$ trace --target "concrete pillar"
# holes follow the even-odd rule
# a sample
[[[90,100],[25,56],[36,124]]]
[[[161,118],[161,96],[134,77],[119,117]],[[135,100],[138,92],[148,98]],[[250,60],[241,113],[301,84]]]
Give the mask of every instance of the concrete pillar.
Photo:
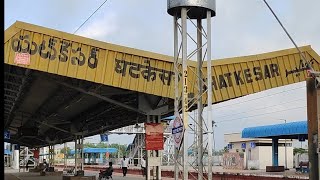
[[[147,172],[146,176],[146,180],[150,180],[151,179],[151,175],[150,173],[151,167],[149,163],[149,160],[151,156],[151,152],[150,150],[146,150],[146,168]],[[150,115],[147,115],[147,123],[151,122],[151,118]]]
[[[10,163],[10,167],[14,166],[13,165],[14,157],[13,159],[14,155],[14,147],[11,143],[10,147],[11,145],[11,152],[10,159],[11,159]]]
[[[12,152],[13,154],[12,168],[18,170],[19,168],[19,150],[15,150],[15,149],[14,147]]]
[[[317,163],[318,168],[317,169],[316,168],[317,172],[314,172],[318,174],[318,180],[320,177],[320,80],[318,80],[318,84],[319,83],[317,87],[317,116],[318,132],[317,130],[318,138],[317,137],[318,145],[317,153],[318,157],[318,165]]]
[[[68,144],[64,143],[64,166],[66,169],[67,165],[67,155],[68,157],[67,149],[67,145]]]
[[[141,146],[140,147],[141,143],[140,144],[141,135],[140,134],[136,134],[137,139],[137,143],[138,147],[139,147],[137,152],[138,156],[138,161],[137,162],[139,166],[141,163],[141,159],[142,157],[140,152]]]
[[[156,174],[156,178],[159,180],[161,180],[161,172],[162,158],[162,150],[158,150],[157,152],[156,150],[157,157],[161,158],[160,159],[160,166],[157,166],[156,170],[157,170]],[[159,114],[157,119],[156,122],[157,123],[162,123],[160,121],[161,117]]]
[[[93,153],[93,163],[96,163],[97,161],[97,153]]]
[[[153,166],[152,171],[153,179],[155,177],[157,180],[157,166]],[[152,156],[151,154],[152,157],[157,157],[157,151],[153,150],[151,152]],[[153,116],[152,115],[152,119],[151,122],[154,123],[156,122],[156,119],[155,118],[157,117]]]
[[[103,163],[103,153],[100,153],[100,163]]]
[[[157,180],[161,180],[161,163],[162,151],[160,150],[147,150],[146,153],[147,153],[146,158],[146,167],[147,171],[146,180],[156,179]],[[161,116],[151,115],[147,115],[147,122],[152,123],[160,123],[160,120]],[[150,163],[150,159],[152,159],[153,164],[152,164]],[[160,163],[158,164],[154,164],[156,162],[155,161]],[[152,171],[151,173],[149,172]]]
[[[78,150],[77,145],[78,147],[77,142],[77,137],[76,135],[75,142],[75,150],[74,154],[75,164],[75,172],[79,171],[78,170],[78,165],[77,162],[78,164],[77,160],[78,156],[77,153],[78,155]]]
[[[307,103],[308,135],[308,146],[309,166],[310,170],[309,175],[309,179],[312,180],[319,180],[319,165],[317,160],[318,158],[317,150],[318,138],[319,129],[318,128],[318,120],[317,113],[318,107],[318,102],[317,94],[318,96],[320,90],[316,88],[316,80],[313,78],[307,78],[306,80],[307,92]]]
[[[54,145],[49,145],[49,167],[53,167],[54,165],[55,154]]]
[[[277,138],[273,138],[272,141],[272,166],[278,166],[278,140]]]
[[[84,163],[84,157],[83,140],[84,140],[82,135],[76,135],[75,138],[75,172],[79,171],[80,170],[84,171],[83,170],[84,166],[83,167]]]

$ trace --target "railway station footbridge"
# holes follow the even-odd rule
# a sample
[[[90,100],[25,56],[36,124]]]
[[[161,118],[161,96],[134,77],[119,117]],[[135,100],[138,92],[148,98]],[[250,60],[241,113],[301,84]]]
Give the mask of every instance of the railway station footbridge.
[[[90,39],[51,29],[22,22],[17,22],[5,30],[4,49],[5,47],[4,68],[4,114],[4,128],[9,130],[11,134],[10,142],[31,147],[40,147],[74,140],[74,135],[89,136],[98,134],[125,126],[145,122],[148,116],[152,119],[160,119],[174,114],[174,72],[173,57],[107,43]],[[316,71],[320,71],[320,56],[309,46],[299,47],[308,62],[301,60],[299,53],[296,49],[288,49],[262,54],[216,60],[212,60],[212,79],[213,91],[212,102],[217,103],[273,88],[299,82],[304,81],[307,75],[307,63],[311,64]],[[194,73],[188,75],[189,98],[195,99],[194,95],[198,91]],[[189,61],[188,70],[196,72],[196,62]],[[207,69],[205,61],[202,71],[206,75]],[[206,105],[207,96],[203,96],[204,105]],[[191,106],[195,109],[197,104]]]

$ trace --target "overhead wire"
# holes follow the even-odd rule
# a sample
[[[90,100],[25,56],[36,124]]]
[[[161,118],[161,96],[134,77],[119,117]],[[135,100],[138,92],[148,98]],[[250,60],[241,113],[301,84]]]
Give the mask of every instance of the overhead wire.
[[[306,59],[306,58],[297,45],[287,30],[278,17],[271,7],[267,2],[266,0],[263,0],[266,5],[278,22],[282,28],[285,32],[286,34],[294,45],[295,47],[298,51],[300,55],[307,64],[309,69],[313,70],[310,64]],[[221,108],[230,106],[245,103],[243,102],[247,102],[259,99],[274,95],[279,94],[285,92],[292,91],[290,90],[300,89],[298,88],[293,88],[295,89],[288,90],[281,92],[270,95],[264,96],[249,100],[236,103],[227,105],[214,108],[215,109],[219,109]],[[299,87],[301,88],[305,87],[304,85],[303,87]]]
[[[308,65],[308,69],[313,71],[313,70],[310,64],[306,59],[306,58],[297,45],[278,17],[273,10],[266,0],[263,0],[266,5],[278,22],[286,34],[294,45],[295,47],[298,51],[300,55],[307,64]],[[286,111],[299,108],[303,108],[307,106],[300,106],[302,107],[297,107],[283,110],[271,112],[260,114],[244,117],[237,118],[221,121],[215,122],[217,123],[234,121],[240,119],[248,118],[253,117],[274,113]],[[296,88],[284,91],[270,95],[260,97],[253,99],[236,103],[218,107],[214,108],[217,109],[233,105],[241,104],[245,102],[246,102],[263,98],[286,92],[297,89],[302,88],[304,87],[298,87],[300,88]],[[238,114],[240,114],[245,113],[243,112],[239,113]],[[225,116],[222,117],[228,117],[229,115]],[[237,115],[236,114],[232,114],[235,115]]]
[[[73,34],[74,34],[89,20],[102,6],[109,0],[105,0],[91,15],[81,24]]]
[[[220,109],[221,108],[230,106],[235,105],[241,104],[243,103],[252,101],[268,97],[279,94],[295,90],[303,88],[305,88],[305,86],[303,86],[299,87],[290,89],[275,93],[266,95],[264,96],[262,96],[255,98],[243,101],[231,104],[228,104],[223,106],[215,107],[214,110],[216,109]]]
[[[219,121],[215,123],[217,123],[228,122],[237,120],[242,119],[254,117],[264,115],[273,113],[277,113],[291,110],[295,109],[304,108],[308,106],[298,106],[300,107],[296,107],[282,110],[270,112],[259,114],[254,115],[250,116],[236,118],[225,120]]]
[[[279,106],[284,104],[291,103],[297,101],[299,101],[304,99],[306,98],[300,98],[298,99],[294,99],[296,100],[289,101],[274,105],[266,106],[253,109],[250,109],[250,111],[254,111],[263,109],[271,107]],[[246,111],[241,111],[243,112],[233,113],[235,114],[230,114],[223,116],[218,116],[214,118],[220,119],[218,118],[223,118],[227,117],[241,114],[246,113],[248,112]]]
[[[298,51],[300,55],[307,64],[309,66],[307,67],[308,69],[313,71],[313,69],[310,64],[306,59],[306,58],[297,45],[293,39],[284,26],[281,22],[280,20],[275,13],[271,7],[267,2],[266,0],[263,0],[266,5],[276,19],[282,28],[285,32],[286,34],[294,45],[295,47]]]
[[[296,49],[297,49],[304,61],[308,64],[308,68],[312,70],[313,70],[308,61],[306,61],[306,59],[304,55],[299,48],[284,26],[273,10],[267,2],[266,0],[263,0],[280,25],[285,32],[286,34],[294,45]],[[271,112],[260,114],[244,117],[237,118],[221,121],[215,122],[217,123],[233,121],[235,120],[247,118],[259,116],[268,114],[273,113],[281,112],[290,110],[294,109],[303,108],[307,106],[300,106],[302,107],[297,107],[288,109]],[[220,108],[229,106],[239,104],[250,101],[263,98],[268,96],[262,96],[264,97],[260,97],[253,99],[252,99],[245,101],[240,102],[233,104],[222,106],[216,108],[214,109],[218,109]],[[297,89],[302,88],[304,87],[298,87],[300,88],[296,88],[288,90],[273,94],[272,95],[278,94],[286,92]],[[225,115],[224,117],[226,117]]]
[[[307,65],[308,70],[312,70],[313,72],[313,69],[310,64],[306,59],[306,58],[297,45],[284,26],[279,19],[275,13],[266,1],[267,0],[263,0],[264,2],[267,6],[278,22],[289,38],[294,45],[295,47],[298,51],[300,55],[307,64],[308,66]],[[276,111],[260,114],[244,117],[237,118],[226,120],[220,121],[215,123],[217,123],[228,122],[237,120],[242,119],[254,117],[268,114],[282,112],[295,109],[301,108],[305,108],[307,106],[302,106],[300,107],[296,107],[288,109]],[[246,101],[245,102],[246,102],[254,100],[263,98],[264,97],[262,97],[257,98],[253,99]],[[227,106],[223,106],[215,108],[216,109],[229,106],[231,105],[225,105]],[[287,91],[289,90],[278,93],[273,94],[271,95],[279,94],[285,92],[289,92]],[[244,102],[239,102],[241,103],[230,104],[232,105],[244,103]],[[299,89],[297,88],[296,88],[294,89]],[[292,89],[290,90],[295,90],[293,89]],[[226,116],[225,116],[223,117],[228,117]],[[300,88],[302,88],[301,86]],[[263,96],[265,97],[267,96]],[[233,115],[235,115],[234,113]]]
[[[280,25],[296,48],[300,54],[300,55],[307,64],[308,65],[307,68],[313,70],[303,53],[302,53],[297,45],[286,29],[277,16],[272,9],[265,0],[263,0],[268,7],[269,9],[277,20]],[[214,108],[215,109],[219,109],[225,107],[241,104],[247,102],[264,98],[272,96],[286,92],[292,91],[298,89],[305,88],[305,86],[301,87],[295,88],[288,90],[287,90],[280,92],[263,96],[248,100],[232,104],[229,104],[227,105]],[[270,112],[259,114],[249,116],[245,117],[235,118],[227,120],[215,122],[217,123],[228,122],[246,118],[249,118],[258,116],[265,115],[269,114],[282,112],[300,108],[304,108],[307,106],[298,106],[300,107],[295,107],[287,109]],[[279,104],[276,106],[283,104],[289,103],[295,101],[301,100],[302,99],[298,99],[296,100],[295,100]],[[231,114],[233,115],[224,116],[222,117],[226,117],[230,116],[235,115],[237,114]],[[269,107],[263,107],[263,108],[267,108],[272,106],[267,106]],[[257,108],[259,109],[255,109],[253,110],[263,109],[261,108]],[[240,112],[242,113],[237,113],[239,114],[244,113],[246,112]]]

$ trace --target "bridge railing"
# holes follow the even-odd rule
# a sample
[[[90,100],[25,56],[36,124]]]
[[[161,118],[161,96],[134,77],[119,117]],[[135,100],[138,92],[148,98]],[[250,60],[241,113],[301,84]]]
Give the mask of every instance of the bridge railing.
[[[120,128],[110,131],[106,132],[109,134],[144,134],[145,132],[144,123],[138,123],[140,124],[132,125]]]
[[[108,134],[145,134],[145,128],[144,123],[140,123],[138,124],[132,125],[120,128],[111,131],[105,132]],[[172,127],[168,125],[164,125],[164,134],[165,136],[169,136],[171,134],[172,128]]]

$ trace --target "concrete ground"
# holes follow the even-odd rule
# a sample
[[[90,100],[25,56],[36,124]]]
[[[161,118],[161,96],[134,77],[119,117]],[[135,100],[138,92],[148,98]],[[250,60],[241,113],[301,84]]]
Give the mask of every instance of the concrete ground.
[[[10,168],[5,168],[5,174],[4,179],[7,180],[62,180],[62,177],[60,176],[40,176],[40,174],[39,173],[27,172],[23,172],[23,170],[22,169],[20,173],[18,170],[8,169]],[[127,174],[127,176],[125,177],[121,176],[123,175],[119,173],[113,173],[113,180],[144,180],[145,178],[140,175],[135,175]],[[95,175],[97,179],[98,175],[98,172],[96,171],[92,171],[86,170],[85,173],[85,175]],[[162,180],[174,180],[171,178],[162,178]]]
[[[269,177],[289,177],[293,178],[293,177],[301,179],[308,179],[308,174],[297,174],[294,169],[292,169],[288,171],[276,173],[268,173],[264,171],[266,170],[233,170],[223,169],[220,167],[214,167],[214,172],[227,173],[239,173],[243,175],[255,175]],[[41,179],[50,180],[60,180],[63,178],[60,176],[40,176],[40,173],[25,172],[25,170],[20,170],[21,172],[9,168],[5,168],[5,180],[43,180]],[[145,178],[140,175],[127,174],[127,176],[123,177],[121,173],[113,173],[113,179],[116,180],[130,180],[128,179],[137,180],[145,180],[143,179]],[[98,171],[85,170],[85,175],[94,175],[98,178]],[[162,177],[163,180],[173,180],[173,178],[170,178]],[[173,167],[164,167],[161,169],[167,169],[165,170],[173,169]],[[57,170],[61,171],[63,169],[57,168]]]
[[[246,175],[260,176],[271,177],[286,177],[304,179],[308,179],[308,174],[306,173],[297,173],[295,169],[291,169],[284,172],[266,172],[266,170],[265,169],[259,170],[241,170],[229,169],[225,169],[221,166],[213,166],[211,170],[215,173],[237,174]],[[172,171],[174,170],[174,166],[163,166],[160,168],[164,171]],[[96,166],[85,165],[85,167],[97,167],[101,169],[105,168],[107,166],[103,166],[95,165]],[[129,169],[136,169],[140,170],[141,168],[138,166],[129,166],[128,170]],[[189,172],[195,172],[195,170],[191,167],[189,167]],[[114,168],[120,168],[119,165],[114,165]],[[205,170],[207,173],[208,169],[207,166],[205,166]],[[180,171],[182,167],[179,167]]]

